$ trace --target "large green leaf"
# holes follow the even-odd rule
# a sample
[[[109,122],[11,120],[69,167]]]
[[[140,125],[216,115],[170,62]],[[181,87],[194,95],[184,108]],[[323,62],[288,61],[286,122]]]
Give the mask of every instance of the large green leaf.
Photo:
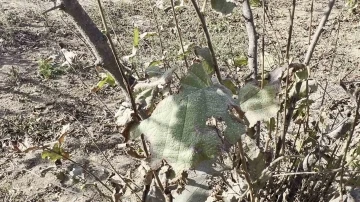
[[[245,115],[249,122],[250,127],[254,126],[257,121],[261,121],[270,119],[276,115],[279,109],[278,104],[276,100],[276,86],[272,85],[266,86],[262,89],[250,83],[240,89],[239,94],[239,101],[241,109],[245,112]]]
[[[211,0],[211,5],[212,9],[225,15],[232,13],[234,8],[235,8],[236,4],[232,2],[230,2],[226,0]]]
[[[195,168],[202,162],[213,159],[222,149],[226,149],[229,145],[236,142],[238,138],[245,130],[245,126],[236,121],[228,111],[229,106],[236,105],[229,92],[220,87],[212,85],[211,81],[201,64],[194,63],[191,68],[187,76],[181,81],[182,87],[181,92],[177,95],[169,96],[159,103],[151,116],[132,129],[131,134],[134,139],[143,133],[151,144],[152,165],[155,165],[163,159],[167,160],[178,175],[183,170]],[[221,124],[221,130],[207,124],[211,117]]]

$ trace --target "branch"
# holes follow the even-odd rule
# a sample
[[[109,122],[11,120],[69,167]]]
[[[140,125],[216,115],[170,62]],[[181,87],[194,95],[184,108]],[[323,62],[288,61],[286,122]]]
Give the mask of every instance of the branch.
[[[312,56],[313,52],[318,41],[325,25],[327,21],[332,9],[335,2],[335,0],[329,0],[328,7],[326,11],[325,11],[320,23],[318,26],[314,36],[309,47],[304,60],[303,65],[304,63],[307,67],[308,66]]]
[[[289,27],[288,38],[286,52],[286,59],[289,60],[289,55],[291,43],[292,34],[293,30],[293,24],[295,12],[296,2],[296,0],[293,0],[292,3],[292,10],[290,14],[290,25]]]
[[[222,80],[220,71],[218,65],[214,49],[213,48],[213,47],[208,29],[207,28],[207,27],[204,15],[202,13],[197,5],[196,1],[195,0],[191,0],[194,7],[198,16],[200,19],[203,30],[204,31],[208,46],[211,53],[212,59],[214,64],[214,68],[215,72],[220,84],[222,84]]]
[[[119,84],[123,92],[126,93],[126,86],[121,76],[121,73],[117,66],[116,60],[113,56],[112,51],[108,43],[105,35],[98,29],[96,25],[83,8],[77,0],[57,0],[57,7],[64,11],[66,13],[72,18],[75,25],[78,29],[80,33],[85,40],[88,44],[93,52],[96,58],[95,65],[101,66],[112,74]],[[121,64],[121,68],[125,69],[128,73],[130,71],[125,66]]]
[[[245,23],[249,41],[248,54],[248,64],[249,68],[253,70],[253,74],[252,77],[255,79],[257,76],[258,71],[257,70],[257,39],[256,32],[254,24],[252,12],[250,6],[249,0],[244,0],[243,3],[243,16],[245,20]]]

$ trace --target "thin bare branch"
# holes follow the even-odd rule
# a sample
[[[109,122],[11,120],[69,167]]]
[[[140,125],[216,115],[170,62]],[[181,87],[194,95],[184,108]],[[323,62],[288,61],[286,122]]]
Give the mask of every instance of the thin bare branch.
[[[202,26],[203,30],[205,34],[208,46],[211,53],[214,64],[214,69],[217,77],[219,81],[219,83],[222,83],[221,73],[220,72],[217,61],[214,49],[213,48],[213,47],[208,29],[207,28],[207,27],[204,15],[201,12],[195,0],[191,0],[194,7],[198,16],[200,19]]]
[[[249,69],[253,71],[252,78],[256,79],[258,73],[257,62],[257,36],[254,24],[253,16],[252,13],[249,0],[244,0],[242,4],[243,5],[242,10],[243,8],[243,16],[245,20],[245,24],[248,36],[249,41],[248,50],[248,65]]]
[[[359,118],[360,99],[360,94],[358,97],[357,95],[357,106],[356,108],[354,121],[352,127],[352,129],[348,137],[345,148],[343,153],[341,166],[340,177],[340,184],[339,191],[342,201],[343,194],[342,196],[343,186],[343,181],[344,169],[346,162],[346,158],[349,148],[350,144],[353,139],[354,134]]]
[[[311,39],[312,27],[313,13],[313,6],[314,0],[311,1],[310,15],[309,30],[309,35],[308,42],[310,46]]]
[[[286,52],[286,57],[287,61],[289,59],[289,55],[291,43],[292,34],[293,28],[293,24],[295,12],[296,4],[296,0],[293,0],[292,3],[292,10],[290,14],[290,24],[288,34],[288,38]]]
[[[187,68],[188,69],[189,69],[189,65],[187,59],[187,57],[186,57],[183,43],[181,30],[179,25],[175,9],[174,0],[171,0],[171,4],[174,17],[175,22],[177,29],[178,34],[180,42],[181,49],[183,54],[184,54],[184,58],[185,64]]]
[[[308,66],[310,61],[316,45],[319,39],[325,25],[329,17],[333,7],[335,3],[335,0],[329,0],[328,7],[326,11],[325,11],[320,23],[318,26],[314,36],[308,49],[303,63],[307,66]]]
[[[134,117],[138,117],[140,120],[140,116],[138,114],[137,108],[135,102],[134,96],[132,95],[132,91],[128,80],[125,75],[124,66],[120,61],[118,57],[111,37],[108,31],[108,27],[103,9],[102,5],[100,0],[97,0],[99,10],[105,31],[105,35],[109,42],[111,51],[114,58],[115,58],[116,66],[117,66],[121,76],[123,83],[125,86],[125,87],[128,97],[129,98],[135,115]]]

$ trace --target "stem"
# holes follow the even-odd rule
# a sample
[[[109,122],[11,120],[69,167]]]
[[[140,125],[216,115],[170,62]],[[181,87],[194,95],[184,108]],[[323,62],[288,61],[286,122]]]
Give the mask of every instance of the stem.
[[[339,190],[341,198],[342,201],[343,193],[342,195],[343,185],[343,181],[344,169],[346,162],[346,158],[350,144],[352,140],[355,130],[357,124],[359,119],[360,98],[360,95],[358,96],[357,97],[357,106],[356,108],[354,122],[352,126],[352,129],[348,137],[344,151],[344,153],[342,157],[341,169],[340,174],[340,186]]]
[[[316,32],[312,40],[307,52],[303,63],[304,63],[307,67],[311,59],[313,52],[318,41],[325,25],[327,21],[332,9],[335,2],[335,0],[329,0],[328,7],[326,11],[325,11],[322,19],[320,23],[317,28]]]
[[[283,132],[281,138],[282,143],[281,146],[280,154],[283,155],[285,151],[285,144],[286,128],[287,128],[286,123],[287,123],[286,118],[287,106],[288,98],[288,94],[289,78],[289,69],[290,63],[287,67],[286,85],[285,89],[285,93],[284,110],[284,116],[283,121],[284,119],[283,128]]]
[[[56,152],[50,149],[44,148],[44,151],[51,152],[49,153],[54,153],[61,156],[65,159],[68,160],[73,163],[81,167],[85,172],[94,177],[96,181],[97,181],[102,185],[109,191],[112,192],[112,190],[104,183],[94,174],[85,168],[84,166],[68,157],[65,156],[61,153]]]
[[[306,67],[308,72],[308,78],[306,80],[306,103],[307,101],[306,106],[306,111],[307,109],[306,116],[306,122],[305,126],[306,130],[307,131],[309,127],[310,108],[309,99],[309,85],[308,83],[310,75],[310,68],[308,67]]]
[[[124,83],[126,88],[126,90],[132,106],[132,108],[134,111],[135,117],[138,117],[140,120],[140,116],[138,114],[136,105],[135,100],[132,94],[131,88],[128,81],[125,76],[125,73],[122,67],[124,65],[120,65],[120,61],[117,55],[114,44],[113,43],[110,35],[108,31],[108,28],[102,5],[100,0],[97,0],[99,10],[104,28],[105,34],[109,42],[112,53],[114,58],[115,58],[116,64],[119,70]]]
[[[163,55],[164,55],[164,51],[165,51],[162,41],[162,39],[160,27],[158,22],[157,17],[154,10],[154,7],[152,7],[152,11],[151,9],[153,16],[154,20],[155,20],[157,31],[159,35],[159,41],[162,54]]]
[[[265,16],[265,1],[262,1],[263,15],[263,27],[262,44],[262,74],[261,89],[265,88],[264,87],[265,74],[264,70],[265,66],[265,37],[266,27],[265,29],[266,24],[264,23],[266,23]]]
[[[249,0],[244,0],[242,6],[243,4],[243,16],[245,20],[245,23],[249,41],[248,52],[248,61],[249,69],[253,71],[252,78],[256,80],[258,72],[257,67],[257,39],[252,12],[250,6]]]
[[[205,34],[208,46],[211,53],[214,64],[214,68],[215,72],[220,84],[222,84],[221,74],[219,69],[215,53],[215,51],[214,51],[210,36],[209,31],[208,31],[204,16],[200,11],[195,0],[191,0],[194,7],[198,16],[200,19],[202,26],[203,30]]]
[[[187,57],[186,57],[183,43],[181,31],[177,18],[176,12],[175,11],[174,0],[171,0],[171,4],[174,17],[175,22],[177,29],[177,30],[179,37],[181,47],[182,51],[182,52],[184,55],[184,59],[187,69],[189,69],[189,65],[187,59]]]
[[[309,30],[309,36],[308,41],[310,46],[311,39],[312,27],[313,13],[313,6],[314,0],[312,0],[311,3],[310,15]]]
[[[256,201],[256,195],[252,182],[249,172],[247,168],[247,165],[245,151],[244,153],[241,137],[240,139],[237,144],[238,144],[239,150],[239,155],[242,161],[241,166],[244,172],[244,175],[249,187],[251,201]]]
[[[295,10],[296,4],[296,0],[293,0],[292,3],[292,10],[290,14],[290,25],[289,27],[288,38],[286,52],[286,57],[287,61],[289,59],[289,55],[291,43],[292,33],[293,29],[293,25]]]

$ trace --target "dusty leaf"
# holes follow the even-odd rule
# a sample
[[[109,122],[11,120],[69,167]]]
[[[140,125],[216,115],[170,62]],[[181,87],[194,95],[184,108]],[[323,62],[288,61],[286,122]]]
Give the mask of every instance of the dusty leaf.
[[[245,112],[245,116],[246,116],[249,122],[249,127],[254,126],[257,121],[261,121],[271,119],[269,118],[275,117],[279,109],[279,106],[276,100],[276,94],[277,92],[276,87],[272,86],[273,85],[266,86],[262,89],[250,83],[249,83],[242,87],[239,91],[238,97],[241,109]]]
[[[174,197],[174,202],[189,202],[202,201],[206,201],[206,200],[211,193],[211,190],[208,188],[207,179],[212,176],[203,171],[196,170],[198,171],[194,172],[196,171],[190,171],[189,175],[189,179],[190,179],[185,189],[181,193],[181,194],[175,192],[172,194]]]
[[[263,62],[264,61],[264,68],[266,69],[270,69],[274,66],[277,65],[277,61],[275,57],[271,54],[266,52],[264,54],[264,60],[263,59],[262,53],[259,60],[261,65],[259,66],[260,68]]]
[[[135,85],[134,90],[135,94],[138,94],[143,91],[149,89],[161,86],[163,86],[167,84],[171,81],[173,73],[177,68],[178,67],[174,67],[170,69],[169,69],[163,73],[160,77],[154,77],[154,78],[150,83],[146,82],[139,82]]]
[[[213,9],[217,12],[224,14],[222,15],[227,15],[232,13],[234,8],[235,8],[236,4],[232,2],[225,0],[211,0],[211,5],[212,9]]]
[[[297,95],[302,98],[302,97],[306,97],[306,81],[300,81],[296,83],[296,85],[294,84],[290,90],[289,92],[289,96],[291,97]],[[318,86],[317,82],[315,80],[311,79],[308,80],[309,93],[312,93],[316,91]],[[297,88],[297,85],[300,85],[300,88]]]
[[[132,115],[134,112],[132,108],[131,109],[131,104],[127,102],[123,102],[119,108],[115,115],[116,120],[116,124],[119,126],[124,126],[131,122],[132,120]]]
[[[151,65],[153,66],[150,66],[145,69],[145,73],[151,78],[152,77],[160,77],[164,74],[164,70],[159,67],[155,65]]]
[[[139,137],[143,132],[150,143],[152,158],[152,164],[157,164],[164,158],[172,166],[176,173],[195,167],[201,162],[212,159],[230,144],[235,143],[239,136],[245,129],[244,125],[240,124],[228,113],[228,106],[236,105],[231,94],[225,93],[221,88],[212,85],[211,81],[201,64],[194,63],[190,69],[188,75],[181,81],[182,87],[180,94],[169,96],[160,102],[152,114],[148,119],[142,121],[138,126],[133,128],[132,133],[133,138]],[[221,139],[217,131],[214,127],[207,126],[206,122],[210,117],[214,117],[223,121],[226,126]]]
[[[251,177],[254,181],[260,177],[262,172],[266,167],[265,159],[264,158],[264,154],[256,144],[256,140],[253,139],[246,135],[242,136],[243,148],[247,158],[247,164],[251,169],[249,170],[250,174]]]
[[[156,35],[158,33],[154,32],[145,32],[140,35],[140,39],[145,39]]]

